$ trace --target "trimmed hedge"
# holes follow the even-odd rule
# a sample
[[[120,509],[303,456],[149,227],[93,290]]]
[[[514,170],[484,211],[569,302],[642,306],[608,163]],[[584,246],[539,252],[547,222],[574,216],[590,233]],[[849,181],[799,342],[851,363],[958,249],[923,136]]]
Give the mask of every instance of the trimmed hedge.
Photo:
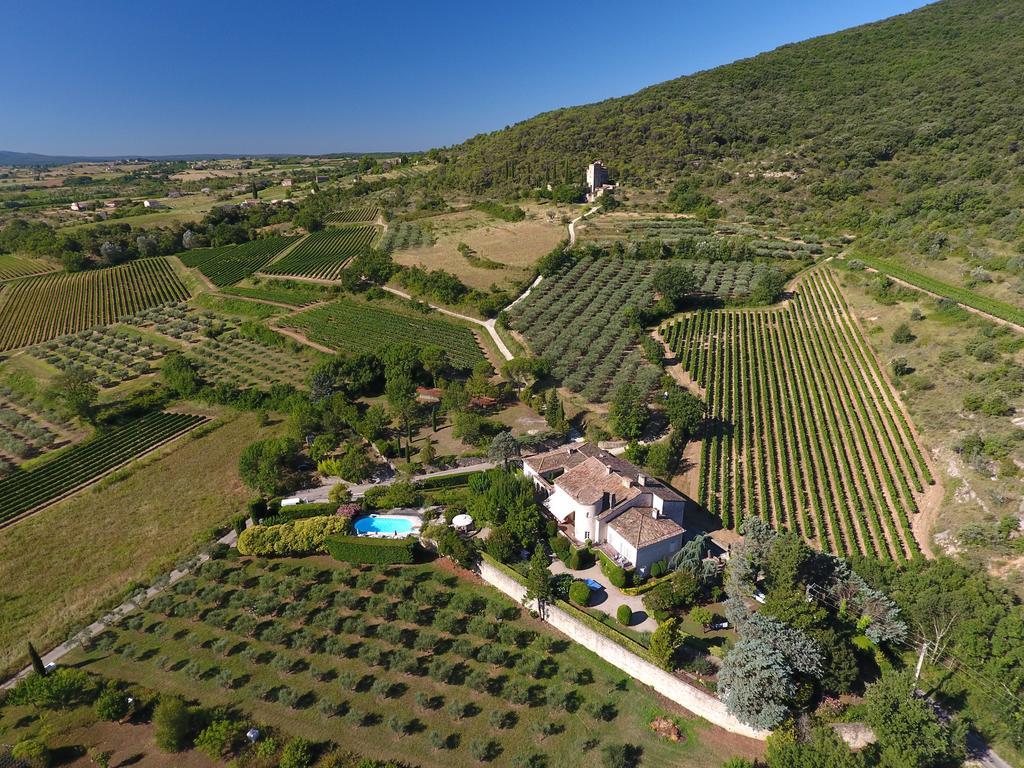
[[[416,548],[416,540],[412,537],[401,539],[378,539],[354,536],[332,537],[326,541],[326,549],[337,560],[356,563],[377,564],[409,564],[415,562]]]
[[[632,609],[627,604],[622,604],[617,608],[616,617],[619,623],[624,626],[629,626],[633,613]]]
[[[572,602],[581,606],[588,606],[591,599],[591,591],[589,586],[583,581],[575,580],[570,586],[569,593],[569,597]]]
[[[554,603],[568,614],[624,648],[647,661],[653,661],[651,654],[644,646],[627,636],[598,620],[586,612],[564,600],[558,600]]]
[[[480,470],[435,477],[414,481],[416,488],[423,490],[429,490],[453,488],[464,487],[468,485],[469,477],[480,472]]]
[[[245,530],[239,536],[236,547],[241,555],[265,556],[305,555],[310,553],[325,551],[328,537],[346,533],[351,530],[351,521],[346,518],[331,516],[319,516],[310,518],[300,519],[277,525],[256,525]]]
[[[596,550],[597,557],[600,562],[602,572],[609,580],[612,585],[620,589],[631,586],[633,572],[618,565],[611,560],[600,550]]]
[[[330,516],[335,514],[339,504],[327,502],[329,503],[309,503],[275,508],[273,502],[269,509],[270,514],[259,522],[264,525],[277,525],[300,519],[322,516]]]

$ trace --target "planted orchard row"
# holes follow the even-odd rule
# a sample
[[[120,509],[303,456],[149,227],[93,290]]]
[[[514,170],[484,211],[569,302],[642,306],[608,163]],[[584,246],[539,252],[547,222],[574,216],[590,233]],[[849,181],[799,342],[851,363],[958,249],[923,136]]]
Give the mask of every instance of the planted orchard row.
[[[231,285],[251,275],[269,262],[298,238],[294,237],[268,237],[237,245],[196,249],[178,255],[182,262],[187,266],[199,269],[211,282],[220,287]]]
[[[524,334],[534,352],[552,361],[554,374],[571,390],[581,392],[591,401],[603,400],[617,385],[634,380],[642,386],[653,386],[658,377],[658,370],[645,361],[638,348],[638,336],[626,311],[627,306],[642,308],[652,302],[653,268],[650,263],[614,258],[581,258],[558,274],[546,279],[510,311],[509,325]]]
[[[474,364],[485,358],[476,338],[469,329],[434,317],[407,315],[367,304],[357,303],[342,299],[287,317],[288,326],[304,333],[310,340],[337,350],[354,353],[378,352],[387,345],[400,342],[409,342],[419,346],[436,345],[444,349],[453,365],[465,369],[471,369]]]
[[[55,499],[164,442],[197,426],[205,421],[205,417],[186,414],[161,412],[148,415],[136,421],[100,434],[86,442],[72,448],[39,467],[25,471],[19,470],[0,481],[0,522],[4,522]]]
[[[109,325],[121,318],[164,303],[186,300],[191,295],[165,258],[148,258],[135,261],[125,265],[79,273],[56,273],[19,280],[7,286],[0,301],[0,351],[31,345],[97,325]]]
[[[348,261],[362,249],[370,245],[377,231],[375,227],[353,227],[340,229],[328,229],[310,234],[297,244],[292,250],[279,260],[263,268],[262,272],[269,274],[279,274],[329,280],[337,279]]]
[[[917,554],[909,522],[917,507],[911,483],[918,492],[931,477],[899,409],[855,328],[828,273],[816,272],[806,278],[796,299],[779,311],[699,312],[663,330],[667,341],[696,380],[706,389],[709,409],[708,438],[702,448],[702,470],[699,483],[700,500],[726,524],[739,528],[748,512],[800,533],[810,542],[842,554],[861,552],[899,561]]]

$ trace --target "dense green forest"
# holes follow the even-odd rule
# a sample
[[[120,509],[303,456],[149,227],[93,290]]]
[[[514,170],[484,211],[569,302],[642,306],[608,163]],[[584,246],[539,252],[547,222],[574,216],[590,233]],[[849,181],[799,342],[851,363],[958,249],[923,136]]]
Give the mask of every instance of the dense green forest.
[[[550,182],[576,181],[586,163],[599,158],[609,165],[614,179],[638,186],[670,186],[682,181],[673,198],[677,208],[713,207],[733,216],[772,219],[829,234],[844,232],[928,243],[936,231],[973,227],[972,238],[982,234],[1017,244],[1024,242],[1024,153],[1020,144],[1024,126],[1024,5],[1016,0],[945,0],[909,14],[784,47],[755,57],[657,85],[632,95],[585,106],[556,110],[435,154],[443,163],[434,180],[442,188],[516,195]]]

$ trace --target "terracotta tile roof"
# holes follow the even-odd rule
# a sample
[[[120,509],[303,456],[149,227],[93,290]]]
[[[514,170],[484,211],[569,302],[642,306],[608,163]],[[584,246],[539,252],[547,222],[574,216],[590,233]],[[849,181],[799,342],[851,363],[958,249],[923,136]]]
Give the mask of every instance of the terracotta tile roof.
[[[584,462],[588,457],[575,446],[564,446],[545,453],[541,453],[524,459],[524,463],[539,474],[547,474],[554,471],[570,469]]]
[[[567,471],[553,482],[579,503],[590,505],[597,504],[607,493],[609,498],[609,506],[614,506],[641,493],[641,489],[624,476],[614,472],[600,458],[588,458],[581,464]]]
[[[619,514],[609,523],[609,527],[621,536],[638,550],[643,548],[674,537],[681,537],[684,529],[675,521],[666,517],[654,518],[652,507],[637,506],[627,509]]]
[[[580,503],[593,504],[606,492],[616,492],[616,504],[637,494],[624,491],[630,483],[667,501],[683,501],[684,497],[662,482],[643,473],[638,467],[591,444],[584,443],[566,446],[525,459],[525,464],[539,474],[546,475],[563,469],[565,473],[554,482]],[[644,486],[639,486],[639,478],[644,475]],[[589,479],[593,487],[588,490],[585,486]],[[613,477],[612,481],[604,480],[609,474]],[[588,467],[585,473],[579,469],[584,466]]]

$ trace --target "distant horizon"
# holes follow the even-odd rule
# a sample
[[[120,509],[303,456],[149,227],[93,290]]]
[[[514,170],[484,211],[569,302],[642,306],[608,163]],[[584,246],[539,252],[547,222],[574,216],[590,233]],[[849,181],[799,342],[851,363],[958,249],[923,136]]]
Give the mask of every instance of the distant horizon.
[[[0,127],[0,145],[13,152],[51,156],[103,158],[214,155],[270,156],[379,153],[381,146],[401,146],[409,153],[449,146],[556,109],[601,101],[797,42],[910,11],[926,4],[920,0],[870,0],[851,6],[826,7],[811,0],[783,0],[768,7],[754,0],[729,0],[725,9],[657,1],[628,9],[599,0],[582,15],[573,8],[534,3],[500,10],[457,1],[438,6],[344,7],[317,1],[305,4],[286,20],[276,5],[249,4],[241,17],[229,7],[185,0],[173,6],[111,4],[105,8],[59,0],[42,6],[18,6],[10,10],[4,64],[17,76],[0,81],[0,100],[7,114]],[[316,29],[316,40],[290,31],[294,29]],[[45,45],[48,55],[40,60],[37,51]]]
[[[178,152],[166,154],[154,153],[125,153],[90,155],[62,152],[48,152],[26,151],[0,147],[0,158],[8,154],[30,156],[52,159],[72,158],[78,162],[97,162],[142,159],[156,160],[177,159],[234,159],[257,158],[300,157],[356,156],[381,155],[395,156],[421,154],[428,150],[398,150],[392,149],[355,151],[335,150],[320,152],[244,152]]]

